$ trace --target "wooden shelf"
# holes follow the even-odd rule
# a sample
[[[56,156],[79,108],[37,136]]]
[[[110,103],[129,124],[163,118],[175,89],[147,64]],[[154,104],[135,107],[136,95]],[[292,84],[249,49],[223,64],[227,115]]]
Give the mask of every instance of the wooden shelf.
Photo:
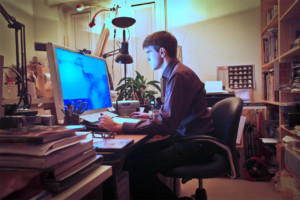
[[[300,16],[300,11],[299,13],[300,7],[300,0],[295,0],[295,1],[285,13],[280,17],[280,21],[289,20],[293,19]]]
[[[261,45],[262,49],[261,54],[262,64],[261,68],[263,77],[262,78],[263,84],[264,82],[263,94],[267,93],[271,94],[275,93],[272,83],[274,82],[276,76],[278,81],[278,74],[272,73],[270,72],[278,65],[277,62],[281,63],[292,62],[296,60],[294,58],[300,56],[300,46],[297,46],[291,49],[291,46],[294,42],[296,38],[295,35],[296,31],[300,29],[300,0],[261,0],[261,27],[263,27],[261,34]],[[284,161],[284,153],[285,149],[281,139],[287,135],[294,136],[296,135],[295,131],[287,129],[284,125],[283,113],[281,113],[279,108],[279,142],[276,147],[277,149],[276,156],[281,170],[285,168]],[[279,102],[269,101],[263,100],[263,102],[267,104],[279,106],[287,102],[295,102],[297,98],[300,98],[300,91],[283,91],[279,90]],[[278,28],[278,32],[276,35],[276,32],[268,38],[265,34],[269,28]],[[273,9],[277,9],[277,13],[266,26],[265,24],[266,20],[270,13],[272,14]],[[263,64],[265,58],[274,58],[274,52],[280,56],[266,64]],[[272,44],[269,49],[264,46],[269,45]],[[271,39],[275,38],[275,42]]]
[[[295,47],[284,53],[280,56],[280,59],[284,59],[293,57],[299,55],[300,55],[300,46],[296,46],[298,47]]]
[[[281,125],[280,128],[285,129],[283,130],[294,136],[296,135],[295,131],[291,130],[287,128],[283,125]]]
[[[287,91],[281,90],[280,92],[283,94],[300,94],[300,91]]]
[[[271,28],[278,28],[278,11],[273,18],[271,20],[266,26],[267,27],[264,27],[261,33],[263,36],[267,30]]]
[[[269,101],[263,100],[262,101],[262,102],[268,104],[275,105],[279,106],[280,104],[280,102]]]
[[[279,61],[279,58],[277,58],[271,61],[272,62],[267,63],[262,66],[262,71],[266,71],[272,69],[274,67],[274,63]]]

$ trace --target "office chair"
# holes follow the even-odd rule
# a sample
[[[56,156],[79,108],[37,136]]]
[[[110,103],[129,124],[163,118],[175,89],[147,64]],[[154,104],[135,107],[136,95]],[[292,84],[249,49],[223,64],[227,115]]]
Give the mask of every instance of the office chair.
[[[236,140],[240,118],[243,106],[243,102],[240,98],[234,97],[229,97],[218,102],[211,108],[211,113],[215,130],[213,136],[203,135],[179,139],[175,142],[188,142],[211,143],[217,147],[217,151],[213,157],[212,160],[204,163],[199,163],[175,167],[161,174],[168,177],[173,177],[174,182],[173,185],[174,189],[173,190],[176,194],[176,178],[182,178],[182,182],[183,184],[196,177],[199,181],[199,188],[197,188],[195,195],[195,199],[207,199],[206,191],[203,187],[202,179],[206,178],[223,177],[228,174],[232,178],[236,178],[239,173],[239,166],[238,157],[236,149]]]

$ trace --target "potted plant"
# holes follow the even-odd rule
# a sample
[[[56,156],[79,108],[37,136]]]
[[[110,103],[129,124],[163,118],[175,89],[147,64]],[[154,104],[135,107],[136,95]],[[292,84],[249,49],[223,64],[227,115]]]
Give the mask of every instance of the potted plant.
[[[154,80],[147,82],[147,81],[144,76],[142,76],[137,70],[135,79],[131,77],[126,77],[126,86],[125,83],[125,77],[121,79],[120,80],[116,89],[118,93],[118,100],[120,100],[127,99],[127,100],[131,99],[135,100],[139,100],[140,104],[147,104],[147,101],[148,103],[150,99],[155,99],[154,95],[158,93],[158,92],[154,90],[151,90],[147,87],[151,86],[155,87],[159,92],[160,90],[160,82],[155,80]]]

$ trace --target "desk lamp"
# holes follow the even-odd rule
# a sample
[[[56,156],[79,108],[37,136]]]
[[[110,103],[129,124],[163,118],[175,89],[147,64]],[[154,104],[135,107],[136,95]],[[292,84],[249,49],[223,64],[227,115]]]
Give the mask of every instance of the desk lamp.
[[[116,50],[103,54],[103,58],[105,58],[118,54],[118,55],[115,60],[117,63],[124,64],[125,87],[126,89],[126,79],[127,69],[126,64],[130,64],[133,63],[133,59],[131,55],[129,55],[128,48],[128,41],[126,41],[126,37],[125,28],[128,28],[133,25],[136,21],[136,20],[130,17],[117,17],[112,20],[112,24],[117,27],[119,28],[123,28],[123,40],[120,48]],[[91,22],[89,23],[89,27],[92,28],[95,24],[95,19],[98,14],[104,11],[109,11],[116,12],[115,14],[116,16],[120,7],[118,4],[115,8],[106,9],[102,9],[95,13],[93,17]],[[76,7],[78,12],[79,11],[83,11],[82,10],[94,7],[101,7],[99,6],[86,6],[82,4],[78,4]],[[127,99],[126,90],[125,91],[125,99]]]
[[[16,55],[16,62],[17,72],[21,72],[20,76],[18,76],[18,94],[20,97],[17,107],[19,107],[20,104],[23,99],[24,104],[24,108],[29,108],[31,104],[31,101],[30,104],[28,100],[27,85],[27,76],[26,57],[26,53],[25,32],[25,25],[19,22],[13,17],[7,13],[7,12],[1,4],[0,5],[0,12],[6,20],[8,23],[8,28],[13,28],[15,31],[15,35]],[[20,62],[19,57],[21,57],[21,65]]]
[[[115,61],[121,64],[124,64],[124,72],[125,80],[124,78],[125,84],[125,100],[127,100],[126,85],[127,77],[126,79],[127,69],[126,64],[130,64],[133,63],[133,59],[131,55],[129,55],[128,50],[128,43],[126,40],[125,28],[127,28],[133,25],[136,21],[135,19],[128,17],[117,17],[112,20],[113,25],[119,28],[123,28],[123,41],[121,47],[121,53],[116,57]]]

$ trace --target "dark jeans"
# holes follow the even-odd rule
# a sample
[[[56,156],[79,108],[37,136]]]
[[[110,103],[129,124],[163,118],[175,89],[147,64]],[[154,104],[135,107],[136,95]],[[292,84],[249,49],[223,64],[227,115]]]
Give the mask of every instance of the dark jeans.
[[[133,199],[177,199],[176,194],[172,192],[169,188],[156,177],[156,173],[166,171],[172,167],[199,162],[204,162],[210,159],[214,153],[211,148],[206,145],[200,145],[192,142],[180,143],[175,143],[173,139],[167,139],[145,144],[128,155],[125,162],[124,169],[129,171],[130,189]]]

